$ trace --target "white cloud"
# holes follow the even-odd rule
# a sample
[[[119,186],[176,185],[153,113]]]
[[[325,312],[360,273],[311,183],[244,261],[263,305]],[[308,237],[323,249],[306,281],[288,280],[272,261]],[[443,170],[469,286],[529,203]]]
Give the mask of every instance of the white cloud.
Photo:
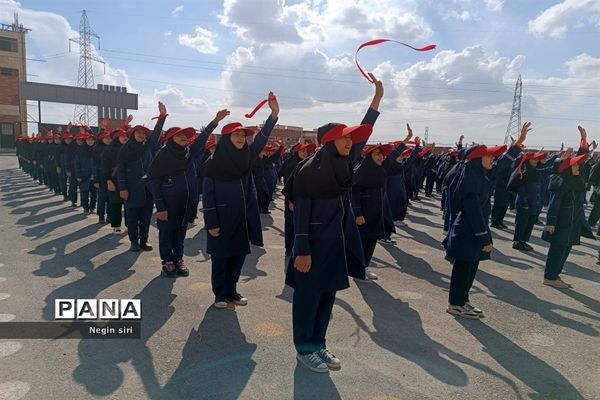
[[[398,88],[408,99],[417,103],[426,103],[444,110],[465,111],[494,106],[512,101],[512,89],[504,83],[514,81],[524,61],[525,57],[521,55],[511,59],[487,52],[480,46],[470,46],[461,51],[443,51],[438,53],[428,62],[419,62],[406,69],[395,74],[394,81]]]
[[[173,108],[182,107],[189,110],[196,110],[205,109],[209,106],[206,101],[200,98],[186,97],[183,91],[176,87],[171,86],[160,90],[154,89],[154,97],[156,101],[161,101],[168,107]]]
[[[174,17],[179,15],[184,10],[184,6],[182,5],[180,5],[171,11],[171,15],[174,16]]]
[[[20,23],[32,30],[27,33],[28,53],[29,58],[41,58],[47,62],[28,62],[27,71],[30,75],[29,80],[65,85],[76,86],[78,73],[79,57],[77,45],[72,45],[73,52],[67,53],[65,48],[69,38],[77,37],[79,33],[72,28],[67,20],[62,16],[51,12],[39,11],[25,8],[15,1],[9,0],[0,0],[0,21],[7,23],[12,22],[14,12],[18,12]],[[126,71],[113,68],[108,62],[105,66],[94,61],[93,66],[95,84],[102,84],[124,86],[131,92],[136,91],[130,83]],[[44,104],[42,115],[46,122],[64,123],[73,119],[74,105]],[[28,110],[29,114],[36,115],[36,110]],[[92,20],[90,25],[94,26],[95,21]],[[32,47],[36,49],[36,53],[32,52]]]
[[[283,0],[225,0],[223,12],[220,19],[223,25],[234,29],[236,35],[252,44],[290,43],[294,44],[311,43],[313,46],[325,42],[331,44],[358,38],[369,38],[382,35],[409,40],[421,39],[429,36],[432,32],[427,23],[412,10],[403,8],[397,2],[390,0],[304,0],[288,6]]]
[[[170,30],[166,31],[165,30],[164,35],[165,37],[169,37],[172,36],[172,31]]]
[[[564,0],[564,1],[549,8],[544,11],[533,20],[528,21],[529,32],[537,37],[548,36],[555,38],[563,38],[567,32],[570,26],[576,26],[591,25],[600,28],[600,0]]]
[[[196,26],[194,35],[185,33],[178,36],[178,42],[183,46],[192,48],[201,53],[208,54],[215,54],[219,49],[215,46],[214,41],[215,34],[208,30],[203,28],[200,26]]]
[[[461,11],[460,13],[455,10],[449,10],[443,17],[444,20],[453,19],[464,21],[467,21],[475,19],[475,16],[469,12],[465,10]]]
[[[595,58],[585,53],[583,53],[567,61],[565,64],[571,77],[582,79],[591,79],[595,78],[600,80],[600,58]],[[600,87],[600,81],[597,86],[595,87]]]
[[[496,12],[502,11],[503,6],[504,4],[504,0],[485,0],[485,2],[488,8],[493,11]]]

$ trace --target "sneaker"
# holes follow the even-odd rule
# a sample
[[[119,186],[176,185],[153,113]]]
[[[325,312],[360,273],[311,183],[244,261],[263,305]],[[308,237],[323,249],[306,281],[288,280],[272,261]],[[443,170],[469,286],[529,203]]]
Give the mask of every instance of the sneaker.
[[[497,229],[503,230],[505,228],[500,224],[491,224],[491,227]]]
[[[308,354],[305,355],[297,354],[296,358],[298,362],[308,369],[314,372],[321,373],[328,373],[329,369],[326,363],[320,357],[317,352]]]
[[[543,283],[545,285],[560,289],[566,289],[570,288],[570,286],[566,284],[566,283],[559,279],[553,280],[544,278]]]
[[[527,246],[526,247],[524,242],[514,242],[512,246],[512,248],[517,250],[524,251],[531,251],[532,249],[533,248],[529,249]]]
[[[129,250],[129,251],[134,252],[139,252],[140,250],[140,246],[136,243],[131,243]]]
[[[232,303],[236,305],[244,306],[248,304],[248,299],[238,293],[235,294],[226,296],[226,301]]]
[[[450,314],[455,316],[459,316],[468,319],[479,319],[479,315],[474,312],[469,310],[463,306],[448,305],[448,307],[446,311]]]
[[[532,251],[533,249],[533,247],[527,243],[525,242],[523,242],[523,246],[525,247],[526,251]]]
[[[569,283],[566,282],[562,280],[563,279],[559,277],[558,280],[559,280],[570,288],[574,287]]]
[[[98,224],[106,224],[106,222],[105,218],[101,217],[99,217],[98,222]]]
[[[179,260],[175,265],[176,270],[178,275],[181,276],[185,276],[183,277],[189,276],[189,270],[185,265],[185,264],[184,260]]]
[[[174,263],[171,261],[167,261],[169,262],[163,262],[162,270],[162,274],[166,277],[174,277],[177,273]]]
[[[339,370],[341,367],[341,361],[332,353],[328,350],[326,349],[322,349],[318,351],[317,350],[317,354],[321,359],[327,366],[330,369],[335,370]]]
[[[482,310],[477,307],[473,306],[470,302],[466,302],[464,306],[463,306],[464,308],[473,312],[479,316],[480,318],[484,318],[484,314]]]
[[[397,224],[398,226],[402,227],[406,227],[409,225],[406,222],[402,221],[398,221]]]
[[[396,241],[395,241],[390,238],[386,238],[384,239],[380,239],[378,240],[381,244],[386,245],[395,245],[396,243]]]
[[[217,296],[215,299],[214,306],[217,308],[222,309],[227,308],[228,303],[227,303],[224,296]]]
[[[78,207],[76,203],[72,203],[71,206],[72,207],[74,208]]]
[[[83,211],[84,215],[90,215],[91,213],[91,211],[87,209],[84,209]]]
[[[151,251],[153,250],[153,246],[146,242],[147,243],[140,243],[139,248],[144,251]]]
[[[365,271],[366,280],[376,280],[378,279],[378,275],[374,273],[370,267],[367,267]]]
[[[113,228],[113,234],[115,234],[119,235],[123,232],[122,231],[120,227],[117,227]]]

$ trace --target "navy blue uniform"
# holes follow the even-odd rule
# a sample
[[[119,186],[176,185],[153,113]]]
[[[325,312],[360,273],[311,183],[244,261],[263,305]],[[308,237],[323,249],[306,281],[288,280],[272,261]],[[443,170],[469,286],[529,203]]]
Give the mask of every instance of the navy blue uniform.
[[[96,188],[93,186],[94,174],[94,161],[92,152],[93,148],[84,141],[77,149],[75,152],[73,162],[75,178],[79,187],[81,202],[84,211],[94,211],[96,206],[97,194]]]
[[[290,200],[295,208],[293,213],[295,237],[293,250],[287,266],[286,284],[294,288],[293,307],[293,318],[294,344],[298,353],[304,355],[326,348],[325,336],[335,298],[335,292],[349,287],[348,276],[364,280],[366,267],[359,233],[350,201],[350,193],[346,192],[336,197],[329,199],[316,199],[294,196]],[[295,257],[311,255],[311,269],[307,273],[300,272],[294,267]],[[374,124],[379,115],[379,111],[369,108],[361,124]],[[367,141],[353,145],[350,156],[354,165]]]
[[[142,145],[144,149],[139,156],[132,160],[117,163],[118,191],[128,190],[128,197],[125,201],[126,213],[126,222],[130,243],[135,244],[146,245],[148,241],[149,230],[153,207],[153,201],[152,196],[145,183],[142,179],[146,173],[155,153],[158,150],[160,135],[167,116],[163,116],[157,120],[151,136]],[[127,150],[128,143],[123,146],[120,152]],[[135,141],[135,137],[131,137],[129,141]]]
[[[177,264],[183,260],[184,242],[187,231],[187,225],[193,221],[196,216],[199,201],[197,173],[195,160],[201,158],[206,141],[217,125],[212,121],[201,133],[189,148],[189,156],[192,160],[185,170],[178,171],[172,174],[152,176],[148,183],[148,187],[152,194],[158,212],[168,211],[168,221],[157,220],[157,226],[159,230],[159,251],[163,264],[170,262]],[[159,149],[154,162],[161,160],[162,152],[169,152],[168,144]]]
[[[203,187],[203,210],[206,230],[220,228],[220,234],[217,238],[207,234],[207,253],[211,255],[212,267],[212,282],[213,292],[216,297],[230,296],[237,294],[237,284],[246,255],[250,253],[250,243],[263,247],[262,230],[255,188],[251,173],[241,178],[233,181],[216,180],[208,176],[204,176]],[[254,140],[249,147],[250,159],[255,161],[265,145],[275,125],[277,120],[269,116],[259,133],[255,135]]]

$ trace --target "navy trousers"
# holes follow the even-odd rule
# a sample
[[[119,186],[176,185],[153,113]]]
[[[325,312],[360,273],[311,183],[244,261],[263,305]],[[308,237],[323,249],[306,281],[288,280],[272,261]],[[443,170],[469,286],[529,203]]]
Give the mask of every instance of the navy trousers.
[[[508,210],[509,204],[508,202],[501,202],[495,200],[492,208],[491,215],[491,221],[492,225],[501,225],[504,223],[504,219]]]
[[[562,271],[565,263],[571,250],[572,246],[564,246],[558,245],[551,243],[546,261],[544,275],[544,279],[554,280],[558,279],[560,274]]]
[[[516,215],[515,222],[514,242],[525,242],[529,241],[533,229],[538,215],[529,213],[529,211],[519,208],[518,207]]]
[[[71,173],[71,175],[68,179],[69,186],[68,193],[68,198],[73,204],[77,204],[78,194],[78,183],[74,176]]]
[[[335,300],[336,292],[316,293],[309,288],[302,288],[296,287],[294,290],[292,307],[293,317],[293,339],[295,347],[298,353],[302,355],[309,354],[322,349],[326,349],[326,334]]]
[[[235,295],[237,292],[237,285],[245,259],[246,255],[240,255],[242,256],[218,257],[211,257],[212,265],[211,279],[213,292],[217,297],[220,296]]]
[[[377,243],[377,239],[369,238],[365,238],[361,236],[361,240],[362,242],[364,255],[365,259],[365,263],[366,267],[368,267],[370,263],[376,247]],[[390,235],[391,237],[391,231],[390,233],[389,231]],[[387,231],[386,234],[388,233]]]
[[[187,229],[187,225],[184,225],[177,228],[171,228],[161,227],[159,230],[159,251],[162,262],[170,262],[176,263],[183,259],[184,245]]]
[[[97,191],[98,191],[98,198],[97,213],[99,217],[104,218],[105,218],[105,216],[108,212],[107,208],[108,204],[108,193],[106,185],[106,183],[100,183],[100,185]]]
[[[464,306],[465,302],[469,302],[469,292],[472,286],[478,269],[479,261],[475,262],[471,262],[459,260],[455,260],[453,266],[449,294],[449,304],[457,306]]]
[[[147,195],[145,203],[142,207],[126,207],[126,224],[128,231],[128,235],[131,243],[139,243],[144,244],[148,242],[149,231],[153,208],[153,198]],[[111,224],[112,222],[112,216],[111,218]]]

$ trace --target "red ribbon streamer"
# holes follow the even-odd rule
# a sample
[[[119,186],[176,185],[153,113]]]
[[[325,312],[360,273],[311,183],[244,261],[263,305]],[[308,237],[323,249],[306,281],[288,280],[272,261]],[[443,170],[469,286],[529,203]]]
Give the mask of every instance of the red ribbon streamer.
[[[157,120],[162,118],[166,118],[169,114],[168,113],[166,114],[161,114],[155,117],[151,118],[151,120]]]
[[[365,72],[358,62],[358,53],[362,48],[370,46],[374,46],[386,42],[395,42],[410,48],[416,51],[428,51],[432,50],[436,48],[436,44],[431,44],[421,48],[417,48],[405,43],[391,39],[373,39],[375,40],[368,41],[360,45],[357,50],[355,54],[355,62],[360,72],[369,82],[374,83],[371,79]]]
[[[259,102],[253,110],[249,113],[245,114],[245,117],[248,118],[252,118],[264,105],[268,103],[268,101],[276,99],[275,95],[271,98],[265,99]]]

